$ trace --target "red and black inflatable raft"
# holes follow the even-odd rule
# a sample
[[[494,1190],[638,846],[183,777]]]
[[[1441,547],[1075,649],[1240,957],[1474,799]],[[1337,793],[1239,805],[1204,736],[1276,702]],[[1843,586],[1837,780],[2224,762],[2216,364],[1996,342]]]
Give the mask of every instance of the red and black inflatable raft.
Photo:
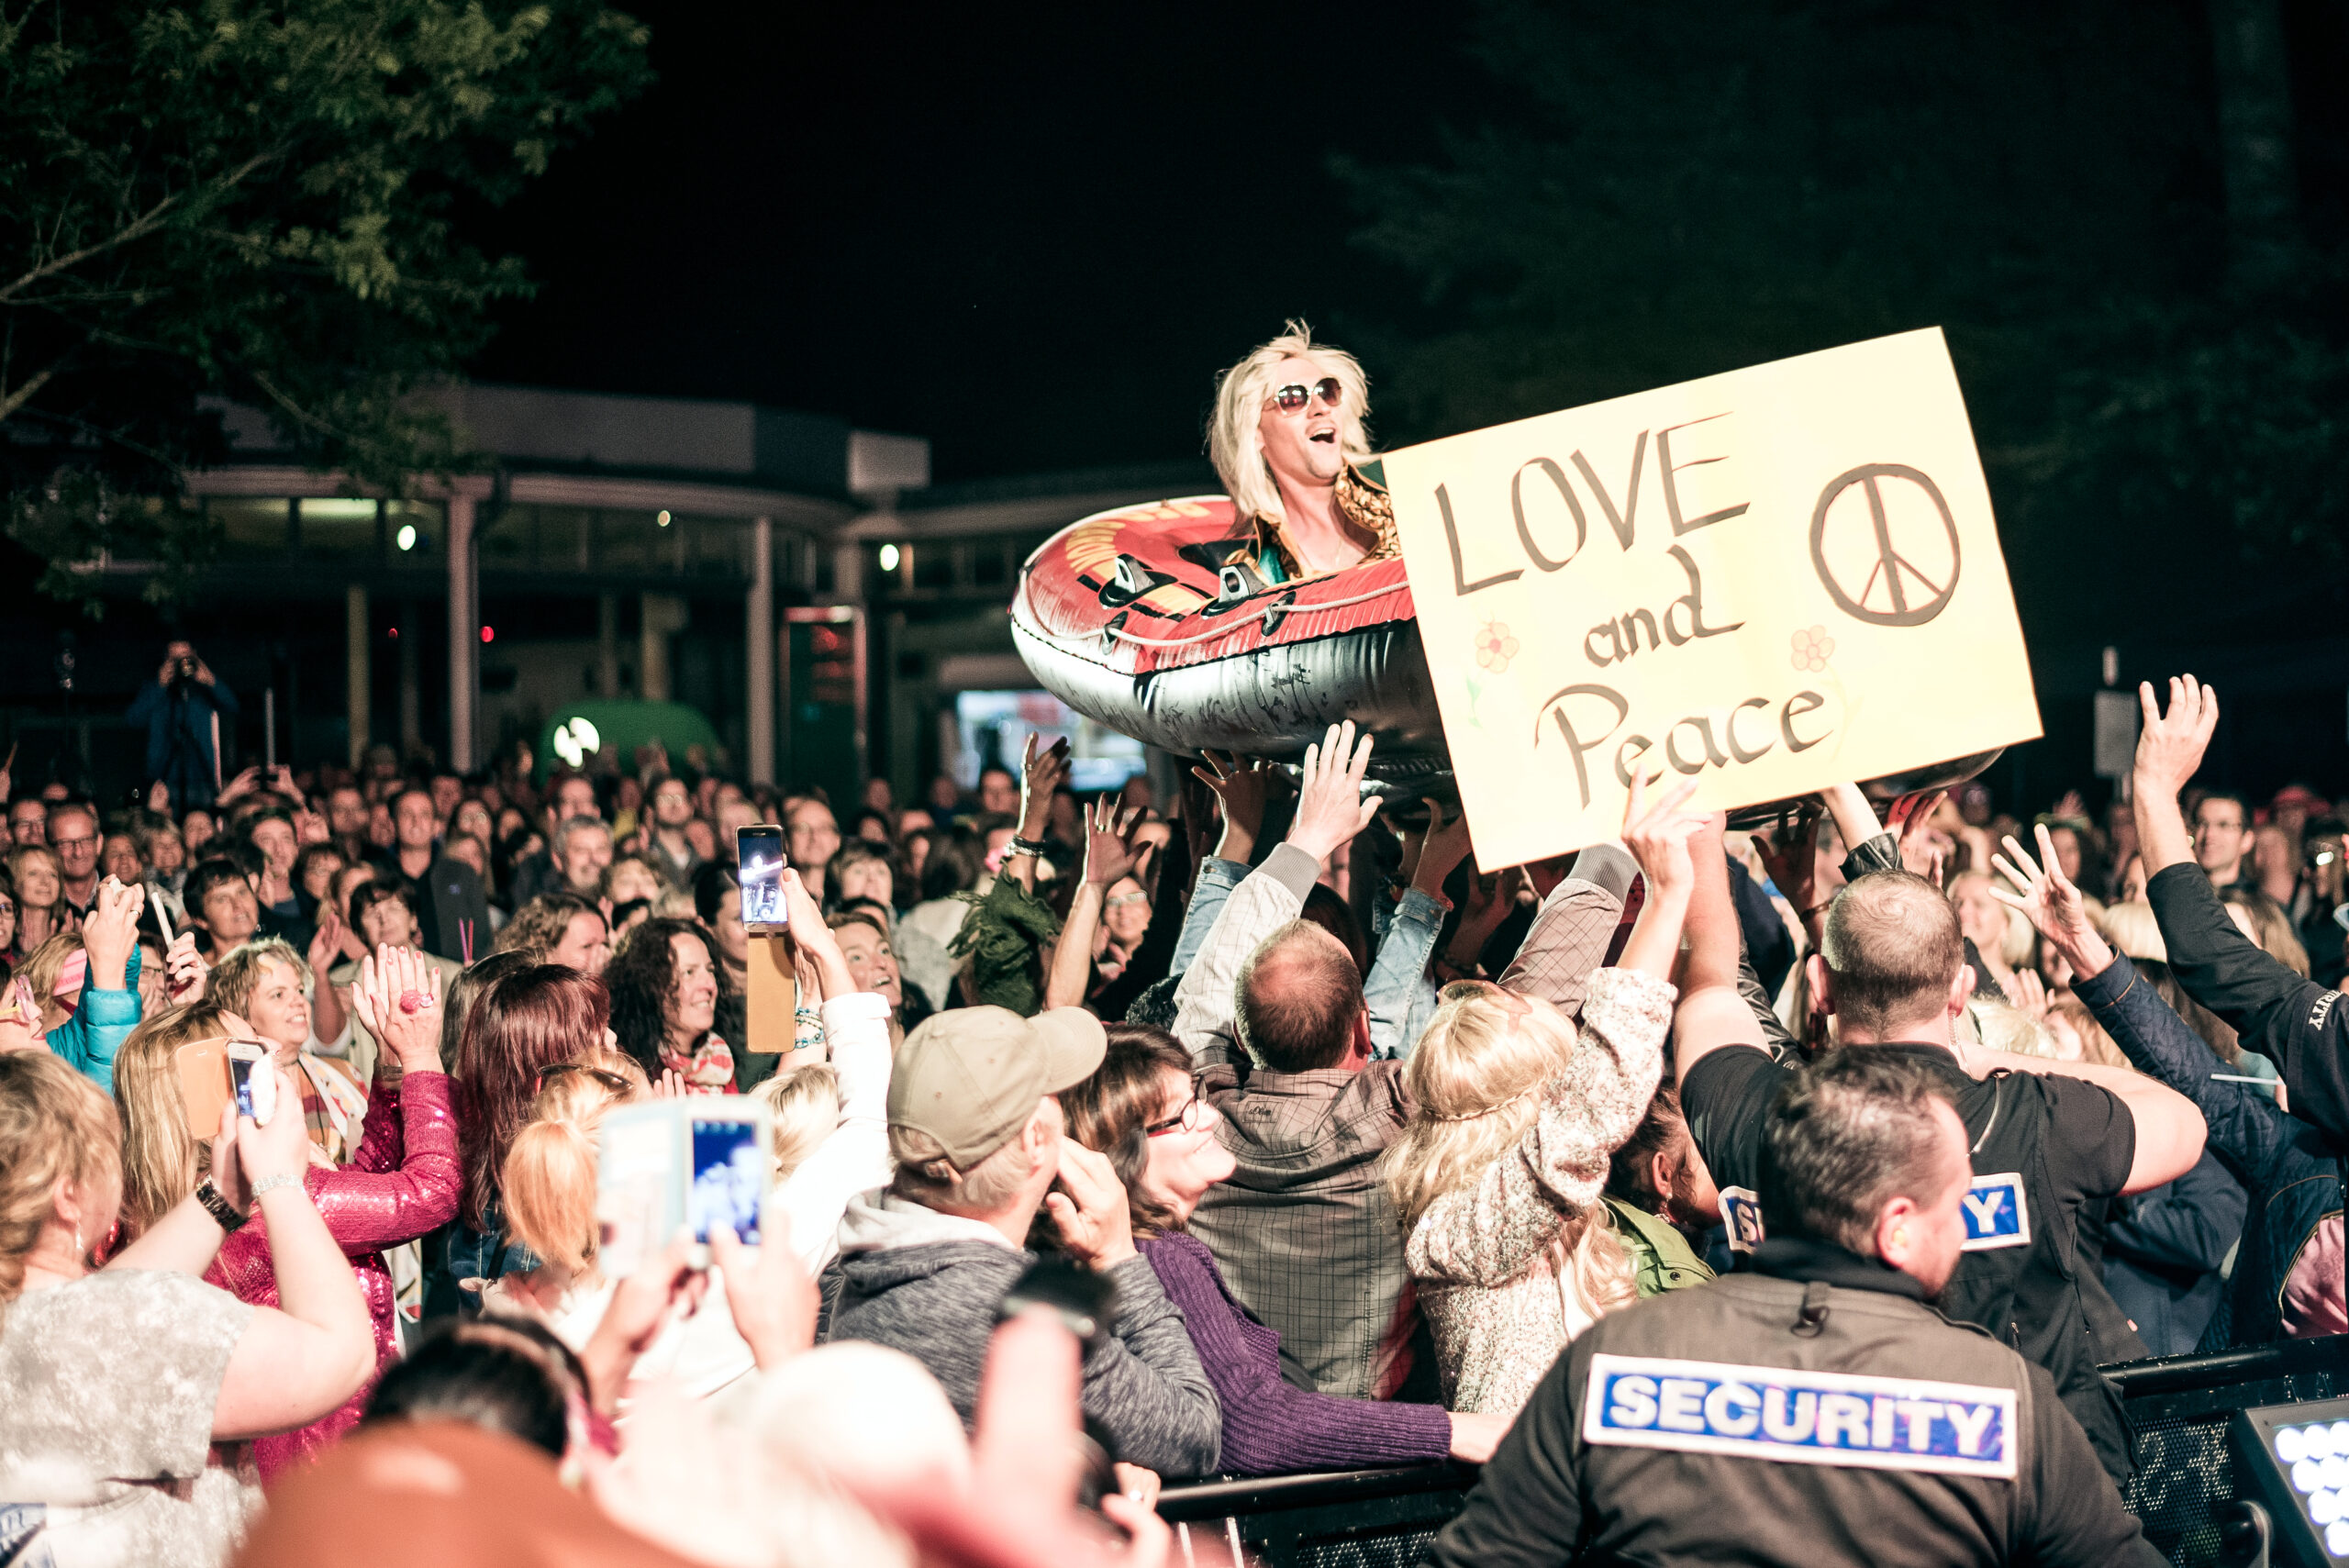
[[[1402,560],[1389,559],[1298,582],[1266,585],[1249,570],[1223,564],[1249,538],[1226,496],[1199,495],[1131,506],[1088,517],[1056,534],[1026,562],[1010,614],[1017,647],[1040,682],[1070,706],[1121,732],[1181,754],[1209,749],[1275,759],[1297,757],[1333,723],[1350,718],[1377,738],[1372,773],[1392,783],[1448,773],[1449,761]]]

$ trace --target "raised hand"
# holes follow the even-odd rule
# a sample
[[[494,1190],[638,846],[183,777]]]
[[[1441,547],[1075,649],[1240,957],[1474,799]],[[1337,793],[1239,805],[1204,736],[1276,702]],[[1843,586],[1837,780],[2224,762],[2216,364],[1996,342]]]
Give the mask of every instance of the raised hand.
[[[1425,800],[1430,815],[1416,862],[1410,873],[1412,886],[1431,896],[1439,896],[1453,871],[1468,856],[1471,839],[1464,809],[1445,823],[1440,803],[1431,797]]]
[[[1681,784],[1649,808],[1644,802],[1644,780],[1635,773],[1627,802],[1623,839],[1653,894],[1693,887],[1694,874],[1689,839],[1710,822],[1709,815],[1685,809],[1697,788],[1695,780]]]
[[[192,930],[182,930],[174,938],[166,951],[164,984],[168,999],[174,1006],[191,1005],[202,999],[210,967],[196,951],[195,939]]]
[[[2009,993],[2009,999],[2016,1008],[2035,1022],[2043,1021],[2051,1005],[2051,999],[2044,982],[2034,969],[2021,968],[2013,973],[2006,988]]]
[[[769,1371],[813,1345],[820,1298],[815,1279],[804,1269],[790,1244],[788,1221],[779,1207],[774,1207],[763,1244],[755,1249],[743,1246],[729,1228],[712,1228],[709,1241],[711,1259],[725,1280],[727,1304],[738,1330],[761,1371]]]
[[[1273,774],[1268,764],[1259,760],[1242,763],[1235,754],[1202,751],[1207,766],[1192,768],[1192,775],[1204,783],[1219,799],[1225,826],[1218,857],[1244,862],[1250,859],[1262,825]]]
[[[2189,674],[2170,678],[2167,714],[2160,710],[2152,684],[2141,683],[2139,692],[2143,721],[2132,765],[2139,795],[2155,792],[2163,798],[2172,800],[2199,770],[2221,714],[2216,692]]]
[[[2087,979],[2101,973],[2112,962],[2112,951],[2089,919],[2080,891],[2065,877],[2057,861],[2049,828],[2043,825],[2035,829],[2041,857],[2035,861],[2011,835],[2005,840],[2006,852],[1994,857],[1994,868],[2021,892],[1992,885],[1993,895],[2005,904],[2021,911],[2038,931],[2066,959],[2076,974]]]
[[[100,884],[94,906],[83,927],[89,983],[94,989],[118,991],[126,989],[128,956],[136,943],[136,922],[145,902],[144,886],[127,886],[110,875]]]
[[[353,987],[353,998],[362,1022],[406,1072],[441,1072],[440,1057],[441,981],[440,970],[412,950],[382,945],[373,958],[362,958],[359,981]]]
[[[1330,727],[1320,743],[1308,746],[1303,765],[1298,803],[1286,840],[1311,853],[1325,865],[1337,848],[1348,842],[1371,824],[1379,807],[1378,798],[1363,799],[1361,786],[1373,749],[1373,738],[1364,734],[1357,742],[1354,724],[1350,720]]]
[[[1108,885],[1136,871],[1140,858],[1131,838],[1141,816],[1139,808],[1120,814],[1113,798],[1105,797],[1085,807],[1081,815],[1086,838],[1084,882],[1106,890]]]
[[[1052,797],[1070,773],[1069,743],[1065,738],[1054,740],[1049,747],[1038,748],[1039,735],[1032,731],[1028,735],[1023,753],[1019,837],[1039,842],[1047,830]]]

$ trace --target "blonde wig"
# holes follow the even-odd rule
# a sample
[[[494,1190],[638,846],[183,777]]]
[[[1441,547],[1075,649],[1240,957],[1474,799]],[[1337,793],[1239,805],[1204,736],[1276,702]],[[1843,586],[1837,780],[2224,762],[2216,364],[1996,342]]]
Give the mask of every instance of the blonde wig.
[[[1320,375],[1337,379],[1343,395],[1338,413],[1340,449],[1347,463],[1358,465],[1369,461],[1367,377],[1357,359],[1344,350],[1314,343],[1308,325],[1290,319],[1284,333],[1259,347],[1220,375],[1208,436],[1209,456],[1241,520],[1261,517],[1276,524],[1286,521],[1278,488],[1264,459],[1259,423],[1265,406],[1284,380],[1279,366],[1289,358],[1302,358],[1315,365]]]
[[[209,1148],[187,1129],[176,1052],[186,1044],[228,1035],[221,1004],[208,1000],[162,1012],[137,1026],[120,1047],[115,1062],[115,1089],[120,1113],[120,1140],[123,1176],[123,1218],[127,1237],[142,1233],[193,1191],[208,1164]]]
[[[829,1063],[810,1063],[765,1080],[752,1090],[751,1097],[766,1103],[773,1116],[773,1151],[777,1182],[785,1181],[839,1128],[841,1118],[840,1086],[836,1071]]]
[[[574,1278],[593,1267],[599,1240],[596,1206],[597,1177],[597,1134],[603,1115],[613,1106],[634,1097],[634,1085],[624,1076],[590,1062],[573,1061],[547,1070],[530,1108],[530,1118],[510,1143],[500,1173],[500,1188],[510,1238]]]
[[[1510,1158],[1537,1122],[1547,1086],[1569,1067],[1580,1047],[1579,1029],[1568,1015],[1542,999],[1520,996],[1482,982],[1451,984],[1405,1069],[1404,1083],[1415,1106],[1402,1138],[1387,1156],[1385,1180],[1405,1233],[1414,1228],[1439,1196],[1470,1185],[1499,1160]],[[1571,1280],[1596,1317],[1636,1299],[1635,1278],[1629,1252],[1606,1221],[1590,1211],[1562,1211],[1553,1250],[1565,1252],[1558,1272]]]
[[[87,1208],[91,1197],[102,1197],[120,1182],[120,1151],[114,1110],[102,1091],[62,1060],[45,1051],[0,1051],[0,1306],[21,1294],[27,1261],[56,1210],[55,1196],[61,1182],[72,1184]],[[104,1240],[102,1220],[98,1234],[83,1237],[93,1248]]]

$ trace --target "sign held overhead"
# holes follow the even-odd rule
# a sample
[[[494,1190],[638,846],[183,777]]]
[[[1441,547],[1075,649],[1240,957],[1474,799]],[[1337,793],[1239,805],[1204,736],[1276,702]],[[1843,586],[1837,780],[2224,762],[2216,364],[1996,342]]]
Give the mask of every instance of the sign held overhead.
[[[1699,806],[1731,809],[2032,740],[2042,733],[2023,643],[1970,426],[1943,336],[1935,328],[1827,350],[1408,448],[1383,459],[1423,641],[1479,864],[1489,869],[1554,855],[1615,836],[1635,767],[1653,780],[1698,779]]]

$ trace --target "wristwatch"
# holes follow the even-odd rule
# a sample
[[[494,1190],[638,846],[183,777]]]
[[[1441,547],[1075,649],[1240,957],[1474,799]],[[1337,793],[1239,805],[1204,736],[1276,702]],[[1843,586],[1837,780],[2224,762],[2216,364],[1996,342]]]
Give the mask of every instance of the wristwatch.
[[[236,1210],[220,1193],[211,1176],[207,1174],[199,1183],[195,1190],[197,1199],[226,1233],[235,1233],[246,1221],[248,1216]]]

